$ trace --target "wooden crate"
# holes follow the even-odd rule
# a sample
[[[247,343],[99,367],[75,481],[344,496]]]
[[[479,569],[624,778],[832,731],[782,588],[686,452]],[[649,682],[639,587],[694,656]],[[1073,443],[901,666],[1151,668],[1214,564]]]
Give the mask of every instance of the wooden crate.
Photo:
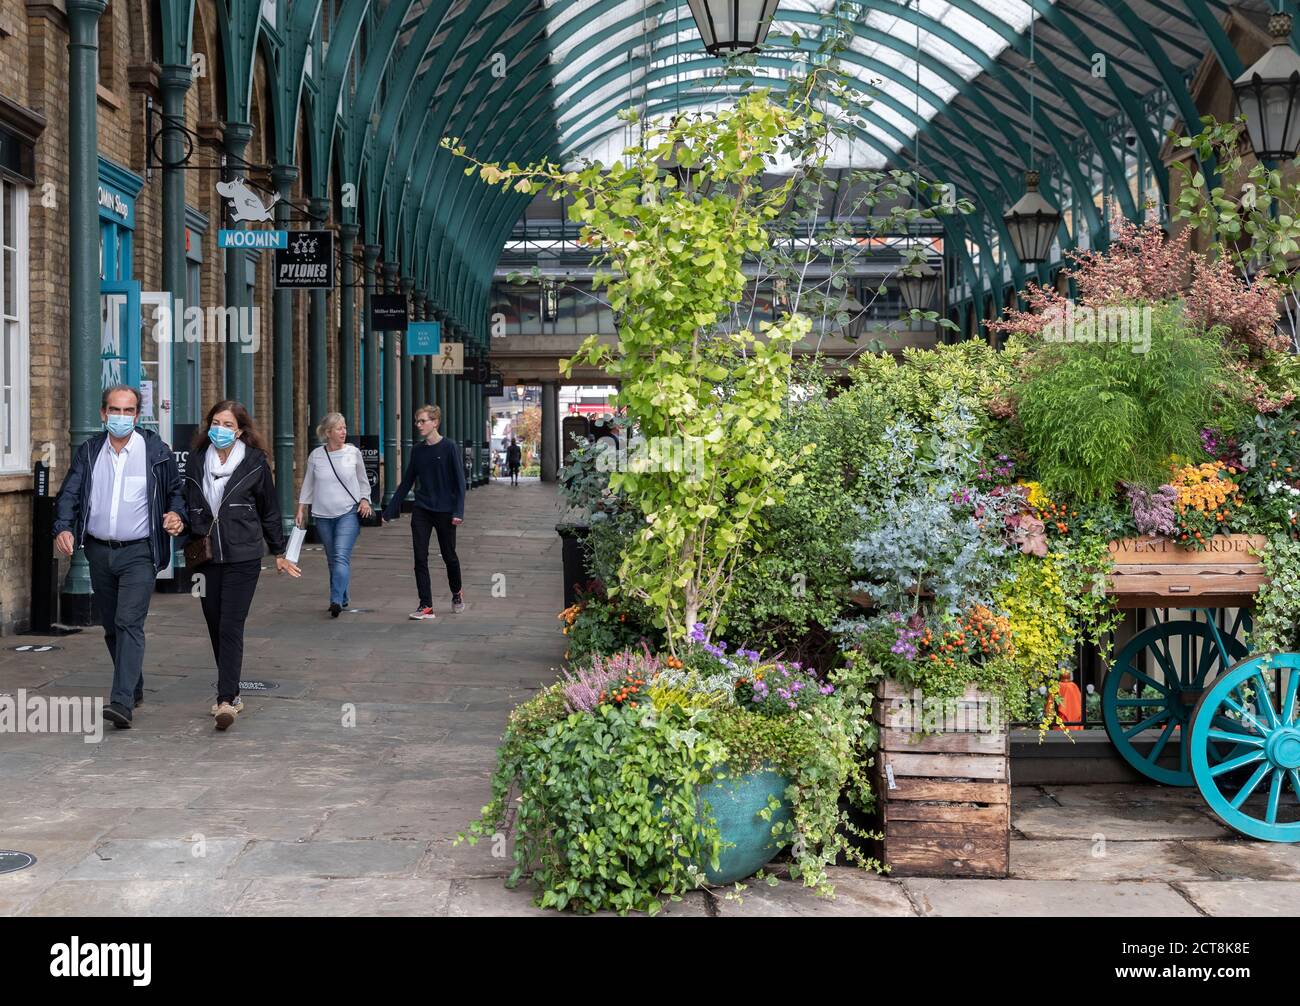
[[[1267,540],[1261,535],[1219,535],[1211,538],[1203,551],[1184,549],[1168,538],[1154,537],[1122,539],[1109,542],[1109,550],[1114,566],[1109,576],[1109,592],[1116,596],[1121,607],[1134,608],[1179,606],[1181,602],[1203,607],[1241,607],[1250,605],[1254,595],[1267,580],[1258,553]]]
[[[875,712],[881,740],[877,757],[879,801],[883,839],[881,857],[898,876],[1007,877],[1009,868],[1010,797],[1008,728],[1004,722],[988,730],[991,699],[971,688],[955,702],[951,718],[936,716],[919,691],[910,692],[888,678],[878,690]]]

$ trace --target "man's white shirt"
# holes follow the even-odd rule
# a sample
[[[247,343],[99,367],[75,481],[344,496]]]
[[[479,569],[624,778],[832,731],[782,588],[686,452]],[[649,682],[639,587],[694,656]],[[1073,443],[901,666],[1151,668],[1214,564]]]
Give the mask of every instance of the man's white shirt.
[[[88,534],[101,540],[128,541],[149,537],[149,508],[147,494],[147,464],[145,439],[134,430],[121,452],[113,450],[111,438],[106,439],[93,468],[92,488],[86,527]]]

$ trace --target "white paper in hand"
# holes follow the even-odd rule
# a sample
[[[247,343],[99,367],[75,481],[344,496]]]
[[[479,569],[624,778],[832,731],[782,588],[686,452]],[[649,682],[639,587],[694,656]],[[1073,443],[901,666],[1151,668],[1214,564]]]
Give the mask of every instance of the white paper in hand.
[[[306,529],[295,526],[291,532],[286,552],[285,557],[291,563],[298,564],[301,548],[305,540],[306,534]]]

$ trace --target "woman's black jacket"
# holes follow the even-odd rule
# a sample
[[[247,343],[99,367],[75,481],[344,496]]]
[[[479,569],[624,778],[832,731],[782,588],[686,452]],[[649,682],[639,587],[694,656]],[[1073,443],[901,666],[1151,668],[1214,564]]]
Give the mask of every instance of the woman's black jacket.
[[[231,475],[219,505],[214,529],[214,515],[203,492],[206,449],[190,452],[184,481],[191,539],[211,534],[214,562],[229,563],[261,558],[264,554],[263,540],[272,555],[283,555],[286,545],[278,499],[267,454],[259,448],[245,447],[245,458]]]

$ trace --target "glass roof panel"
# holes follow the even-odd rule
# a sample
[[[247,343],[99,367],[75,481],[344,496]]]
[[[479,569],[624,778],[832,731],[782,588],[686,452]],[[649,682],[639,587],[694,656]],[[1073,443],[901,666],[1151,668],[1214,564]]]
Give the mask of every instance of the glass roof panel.
[[[843,61],[846,70],[869,84],[866,92],[876,96],[870,113],[910,140],[915,133],[915,117],[928,121],[959,94],[956,85],[934,70],[921,66],[919,82],[931,100],[916,95],[917,48],[966,82],[974,78],[1009,46],[1007,34],[1027,31],[1033,9],[1027,0],[978,0],[988,19],[977,18],[948,0],[907,0],[906,7],[916,9],[954,34],[944,39],[911,21],[900,2],[897,13],[878,1],[871,6],[847,0],[781,0],[767,42],[778,46],[765,54],[806,64],[819,42],[839,29],[853,55]],[[684,106],[699,107],[699,98],[686,98],[721,62],[705,58],[686,0],[624,0],[596,17],[589,17],[589,3],[544,0],[553,48],[551,56],[562,147],[576,155],[608,160],[611,150],[604,138],[621,130],[615,113],[621,108],[669,101],[681,94]],[[875,125],[877,146],[860,139],[840,144],[832,159],[835,166],[878,167],[886,162],[880,147],[895,151],[903,146],[896,135]],[[607,72],[610,78],[574,103],[577,94]],[[778,44],[798,32],[803,52]],[[763,76],[780,77],[782,72],[760,68]],[[987,22],[1002,21],[1001,31]]]

